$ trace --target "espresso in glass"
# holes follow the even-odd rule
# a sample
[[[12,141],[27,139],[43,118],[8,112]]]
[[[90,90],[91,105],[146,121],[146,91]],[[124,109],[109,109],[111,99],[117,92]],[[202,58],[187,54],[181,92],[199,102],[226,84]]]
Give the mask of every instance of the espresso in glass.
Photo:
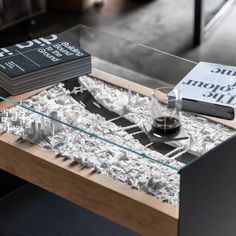
[[[161,136],[176,135],[179,133],[181,126],[181,115],[182,99],[182,95],[180,91],[174,88],[170,87],[162,87],[153,90],[152,102],[151,106],[152,110],[152,131],[153,133]]]
[[[154,119],[152,125],[152,129],[153,133],[160,135],[174,135],[179,133],[181,124],[178,118],[170,116],[159,116]]]

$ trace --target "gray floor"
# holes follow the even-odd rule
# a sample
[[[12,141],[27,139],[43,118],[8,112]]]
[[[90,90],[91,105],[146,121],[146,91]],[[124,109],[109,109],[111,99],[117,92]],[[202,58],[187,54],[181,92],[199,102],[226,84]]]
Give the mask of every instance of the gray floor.
[[[0,235],[3,236],[121,236],[137,236],[139,235],[123,227],[78,206],[40,188],[30,184],[27,184],[10,194],[0,199]]]
[[[236,25],[236,6],[232,8],[215,28],[212,34],[203,43],[200,47],[193,49],[192,46],[193,16],[194,0],[156,0],[150,1],[118,0],[105,0],[105,4],[101,11],[91,8],[82,14],[74,13],[48,13],[40,17],[37,32],[44,33],[55,31],[60,31],[74,25],[81,23],[118,36],[175,54],[181,56],[188,58],[195,61],[207,61],[227,64],[236,65],[236,56],[235,49],[236,31],[234,30]],[[216,2],[216,0],[208,0],[207,3],[209,5]],[[45,23],[47,23],[47,27],[45,29]]]
[[[36,25],[31,27],[31,31],[35,37],[55,32],[60,32],[79,24],[87,25],[104,32],[155,48],[195,61],[205,61],[232,65],[236,65],[236,57],[235,48],[236,32],[234,30],[236,19],[236,3],[232,8],[222,19],[216,26],[208,38],[204,40],[201,46],[193,48],[192,43],[193,32],[194,0],[161,0],[145,1],[141,0],[137,1],[133,0],[105,0],[105,4],[100,10],[92,7],[82,13],[62,12],[49,12],[36,18]],[[127,55],[130,51],[126,49],[126,53],[117,64],[122,66],[125,64],[127,68],[134,70],[134,71],[142,69],[144,74],[153,78],[144,85],[152,87],[159,86],[158,79],[168,83],[175,84],[193,67],[187,63],[181,63],[171,62],[165,58],[160,57],[158,61],[149,53],[148,57],[143,58],[138,55],[134,56],[135,60],[141,60],[135,64],[139,66],[135,69],[129,63],[135,63],[133,59],[128,61]],[[113,47],[106,47],[105,41],[100,45],[106,55],[111,53]],[[208,6],[223,0],[205,0]],[[14,35],[10,39],[15,39],[14,34],[19,35],[19,29],[13,32],[9,30],[7,32]],[[148,55],[148,49],[143,55]],[[10,42],[7,37],[6,42]],[[147,62],[141,63],[142,60]],[[3,35],[2,39],[6,36]]]

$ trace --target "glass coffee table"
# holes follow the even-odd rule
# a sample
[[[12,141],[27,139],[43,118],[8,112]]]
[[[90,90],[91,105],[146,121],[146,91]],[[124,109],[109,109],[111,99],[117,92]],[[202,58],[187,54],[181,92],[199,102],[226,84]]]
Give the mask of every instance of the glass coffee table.
[[[226,232],[230,235],[235,226],[226,227],[234,218],[233,198],[236,191],[232,186],[236,174],[234,170],[235,159],[233,155],[236,125],[235,121],[230,121],[183,112],[181,120],[187,139],[156,143],[152,141],[145,130],[145,125],[151,123],[151,95],[154,88],[174,85],[197,64],[196,63],[173,55],[100,32],[85,26],[79,26],[62,33],[65,38],[73,42],[91,54],[93,69],[91,74],[12,97],[2,93],[0,107],[1,111],[0,160],[0,168],[103,216],[143,235],[181,235],[221,235]],[[230,216],[227,222],[223,219],[226,215]],[[214,224],[221,221],[219,225]]]

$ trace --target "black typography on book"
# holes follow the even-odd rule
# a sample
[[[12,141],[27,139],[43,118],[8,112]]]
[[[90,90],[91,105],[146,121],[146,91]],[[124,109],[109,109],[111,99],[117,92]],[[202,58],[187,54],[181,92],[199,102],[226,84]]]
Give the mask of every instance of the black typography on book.
[[[21,43],[16,44],[12,46],[0,49],[0,70],[10,77],[12,78],[26,74],[35,71],[59,64],[72,61],[78,59],[82,57],[88,56],[88,54],[77,46],[70,42],[66,40],[60,35],[52,34],[52,35],[35,39]]]

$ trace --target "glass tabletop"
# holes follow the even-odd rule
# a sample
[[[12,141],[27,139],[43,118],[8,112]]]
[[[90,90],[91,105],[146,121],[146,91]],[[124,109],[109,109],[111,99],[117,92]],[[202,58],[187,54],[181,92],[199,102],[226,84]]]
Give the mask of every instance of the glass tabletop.
[[[80,25],[61,33],[64,37],[78,44],[83,49],[93,56],[92,61],[93,67],[135,82],[151,88],[155,88],[161,86],[173,84],[177,84],[197,63],[193,61],[179,57],[169,53],[134,42],[105,33],[83,25]]]
[[[226,135],[222,138],[216,138],[215,145],[235,133],[231,130],[222,130],[221,126],[212,122],[208,124],[206,119],[189,114],[183,114],[183,122],[186,127],[192,127],[188,135],[188,140],[158,144],[153,144],[144,129],[144,125],[151,122],[151,98],[134,92],[137,84],[150,88],[149,93],[154,88],[173,85],[179,82],[197,63],[156,49],[155,49],[98,31],[86,26],[81,25],[61,33],[65,40],[71,41],[92,55],[92,67],[99,72],[104,72],[106,77],[113,78],[113,85],[104,81],[100,78],[96,78],[96,73],[89,76],[84,76],[66,81],[39,92],[33,96],[19,101],[2,93],[0,98],[5,102],[1,104],[1,130],[15,134],[22,138],[49,149],[58,154],[74,160],[84,165],[103,171],[105,166],[112,165],[118,160],[123,161],[127,158],[131,161],[139,160],[137,165],[149,166],[151,168],[164,168],[164,173],[178,172],[181,168],[212,147],[202,143],[205,129],[199,130],[199,125],[209,125],[211,135],[218,134],[220,129]],[[212,143],[210,138],[207,142]]]

